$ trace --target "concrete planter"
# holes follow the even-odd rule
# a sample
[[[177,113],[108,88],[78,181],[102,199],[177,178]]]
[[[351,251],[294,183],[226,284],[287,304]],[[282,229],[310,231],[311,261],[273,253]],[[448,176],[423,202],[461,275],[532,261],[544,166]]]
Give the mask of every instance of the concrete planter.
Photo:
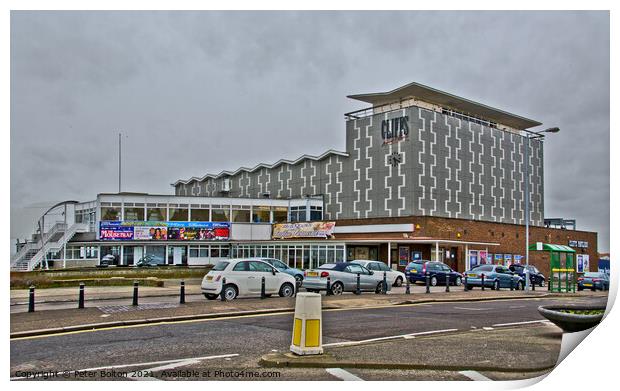
[[[593,315],[577,314],[566,312],[568,310],[605,310],[605,306],[587,305],[549,305],[547,306],[539,306],[538,309],[539,313],[547,319],[559,327],[565,332],[576,332],[585,330],[595,326],[602,320],[604,313]]]

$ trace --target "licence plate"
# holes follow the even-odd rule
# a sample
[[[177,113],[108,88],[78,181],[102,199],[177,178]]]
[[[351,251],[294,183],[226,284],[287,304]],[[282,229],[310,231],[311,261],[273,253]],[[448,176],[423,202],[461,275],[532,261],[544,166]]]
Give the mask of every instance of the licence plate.
[[[309,277],[316,277],[318,276],[318,272],[311,272],[313,271],[307,273],[308,278]]]
[[[415,273],[413,274],[417,273],[417,270],[413,269],[409,272],[411,273]]]
[[[593,286],[593,284],[587,283],[586,283],[582,285],[585,285],[583,286],[589,287]]]
[[[469,277],[475,278],[478,277],[477,274],[468,274],[468,278]]]
[[[213,278],[213,276],[207,276],[207,281],[211,281]]]

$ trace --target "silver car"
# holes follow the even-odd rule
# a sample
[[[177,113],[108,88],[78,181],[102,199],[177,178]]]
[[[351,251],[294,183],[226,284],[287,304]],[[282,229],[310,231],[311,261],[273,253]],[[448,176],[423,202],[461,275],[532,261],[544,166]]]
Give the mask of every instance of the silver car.
[[[359,273],[360,279],[360,291],[380,293],[382,289],[383,279],[382,273],[375,273],[358,264],[345,262],[320,265],[317,269],[306,270],[302,286],[309,292],[317,292],[327,290],[327,279],[330,278],[330,289],[332,294],[337,295],[347,292],[355,292],[357,285],[357,276]]]
[[[355,260],[350,263],[355,263],[360,265],[378,274],[383,278],[383,273],[386,272],[386,279],[389,285],[397,287],[401,287],[406,278],[404,273],[396,270],[391,269],[388,265],[383,262],[379,261],[365,260]]]

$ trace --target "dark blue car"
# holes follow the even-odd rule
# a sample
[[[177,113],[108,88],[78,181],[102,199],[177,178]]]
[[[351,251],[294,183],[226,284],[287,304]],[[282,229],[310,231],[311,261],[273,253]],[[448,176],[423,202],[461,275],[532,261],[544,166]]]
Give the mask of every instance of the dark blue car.
[[[462,278],[461,274],[453,270],[447,265],[441,262],[420,260],[413,261],[408,264],[405,269],[405,273],[409,275],[409,281],[412,283],[421,282],[425,283],[427,271],[429,274],[429,283],[431,286],[442,285],[446,285],[446,276],[448,276],[450,284],[460,286],[462,283]]]

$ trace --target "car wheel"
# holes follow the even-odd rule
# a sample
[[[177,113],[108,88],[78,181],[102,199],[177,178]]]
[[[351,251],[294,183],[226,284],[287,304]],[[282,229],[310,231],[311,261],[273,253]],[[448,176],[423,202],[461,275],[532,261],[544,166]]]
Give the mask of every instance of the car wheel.
[[[583,289],[583,287],[579,287],[578,285],[577,289],[578,291],[582,291]]]
[[[293,285],[289,283],[284,283],[280,288],[279,292],[279,296],[282,297],[289,297],[293,296],[295,291]]]
[[[437,280],[436,276],[432,276],[434,277],[431,277],[430,281],[430,285],[432,286],[436,286],[438,281]]]
[[[238,293],[237,288],[233,285],[226,285],[224,288],[223,293],[224,291],[224,297],[226,301],[230,301],[235,299],[237,297]]]
[[[204,295],[207,300],[213,300],[217,299],[218,295],[214,294],[207,294],[205,293]]]
[[[382,293],[383,283],[384,282],[380,282],[377,286],[375,290],[375,293],[378,294]]]
[[[500,288],[500,284],[498,280],[495,280],[492,287],[492,290],[499,290]]]
[[[403,282],[403,279],[401,277],[397,277],[393,286],[398,287],[402,286]]]
[[[332,284],[331,289],[332,295],[340,295],[343,293],[344,287],[342,283],[340,282],[335,282],[337,283]]]
[[[303,280],[303,275],[298,274],[294,276],[295,280],[298,282],[302,282]]]
[[[517,286],[516,290],[524,290],[524,283],[521,281],[520,280],[517,284]]]
[[[545,280],[543,279],[541,279],[539,283],[539,284],[540,287],[544,287],[545,285]]]
[[[457,286],[461,286],[462,284],[462,278],[459,276],[457,276],[455,281],[455,285]]]

